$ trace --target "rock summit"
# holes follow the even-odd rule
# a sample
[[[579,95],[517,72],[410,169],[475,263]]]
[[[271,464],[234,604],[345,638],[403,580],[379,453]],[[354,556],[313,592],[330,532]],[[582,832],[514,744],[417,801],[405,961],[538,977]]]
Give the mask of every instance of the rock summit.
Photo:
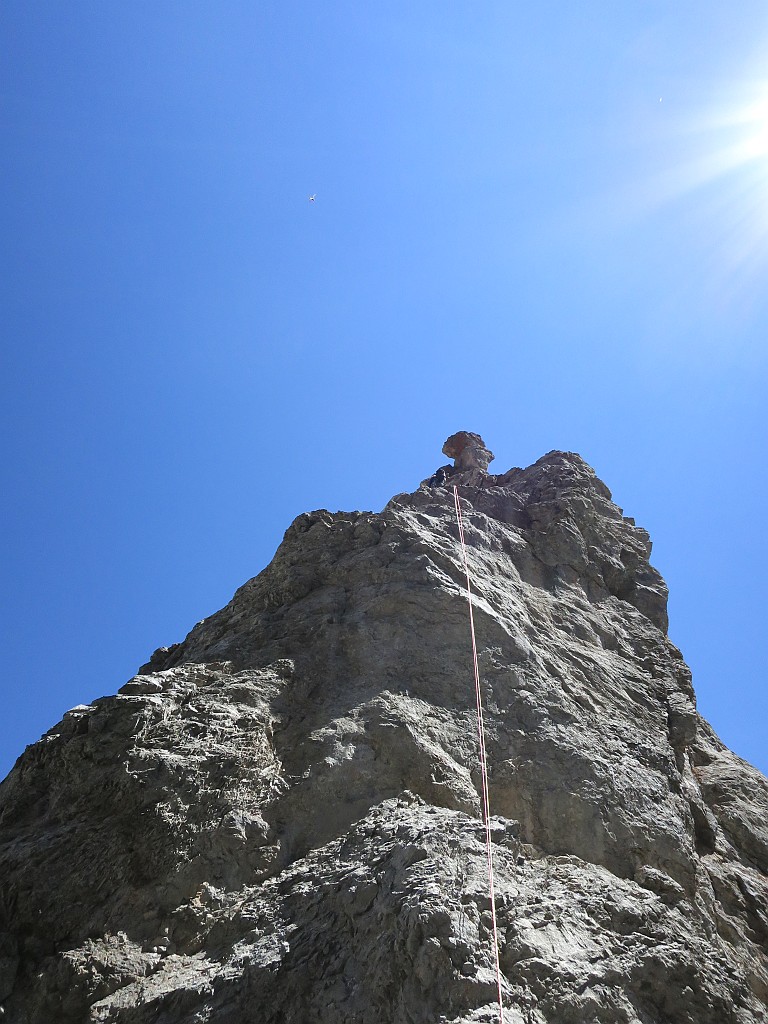
[[[0,788],[0,996],[5,1020],[18,1024],[465,1024],[498,1021],[465,582],[452,491],[456,485],[464,518],[485,716],[505,1024],[755,1024],[768,1020],[768,780],[727,748],[697,712],[690,671],[667,635],[667,586],[651,564],[649,535],[613,503],[609,490],[577,454],[552,451],[527,468],[489,475],[491,455],[479,435],[460,431],[443,448],[454,461],[376,513],[318,511],[298,516],[271,563],[177,645],[161,648],[117,694],[75,708],[22,755]]]

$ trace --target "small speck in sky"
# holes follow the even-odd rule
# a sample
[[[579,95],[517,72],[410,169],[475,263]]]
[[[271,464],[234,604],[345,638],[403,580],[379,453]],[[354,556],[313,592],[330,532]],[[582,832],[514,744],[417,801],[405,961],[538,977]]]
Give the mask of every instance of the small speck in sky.
[[[308,197],[310,202],[314,202],[316,198],[316,194],[313,194]]]

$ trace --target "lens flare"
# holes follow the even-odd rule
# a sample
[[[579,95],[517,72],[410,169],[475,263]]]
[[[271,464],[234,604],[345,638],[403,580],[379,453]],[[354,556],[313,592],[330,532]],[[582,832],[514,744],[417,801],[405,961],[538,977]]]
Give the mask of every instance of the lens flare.
[[[768,270],[768,79],[742,81],[737,87],[719,90],[719,95],[698,96],[689,92],[676,103],[674,96],[665,95],[663,105],[655,104],[656,122],[645,148],[646,159],[628,195],[627,216],[633,219],[663,208],[668,222],[676,225],[689,244],[692,286],[701,301],[729,316],[751,315],[750,310],[765,301],[763,281]]]

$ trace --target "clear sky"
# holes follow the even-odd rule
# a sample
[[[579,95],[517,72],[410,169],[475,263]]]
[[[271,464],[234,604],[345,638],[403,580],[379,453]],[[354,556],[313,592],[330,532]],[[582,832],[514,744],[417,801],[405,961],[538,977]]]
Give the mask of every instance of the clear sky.
[[[497,455],[492,471],[527,465],[554,448],[580,452],[654,541],[654,562],[670,584],[670,633],[693,669],[700,709],[732,749],[767,771],[768,705],[764,673],[768,563],[765,429],[768,344],[768,8],[763,0],[601,0],[364,0],[313,2],[5,0],[0,4],[2,352],[4,682],[0,774],[70,707],[116,691],[157,646],[174,643],[266,565],[294,515],[315,508],[376,510],[442,465],[441,443],[458,428],[479,431]]]

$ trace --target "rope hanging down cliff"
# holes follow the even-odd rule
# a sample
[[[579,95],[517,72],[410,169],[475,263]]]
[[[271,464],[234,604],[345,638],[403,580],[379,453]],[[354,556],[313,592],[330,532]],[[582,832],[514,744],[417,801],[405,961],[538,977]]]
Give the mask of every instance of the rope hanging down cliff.
[[[454,484],[453,490],[466,582],[473,661],[480,763],[481,770],[482,810],[485,829],[487,863],[497,988],[500,1024],[504,1024],[501,975],[496,912],[492,846],[490,823],[489,797],[483,709],[473,611],[471,586],[462,514],[457,486]]]

